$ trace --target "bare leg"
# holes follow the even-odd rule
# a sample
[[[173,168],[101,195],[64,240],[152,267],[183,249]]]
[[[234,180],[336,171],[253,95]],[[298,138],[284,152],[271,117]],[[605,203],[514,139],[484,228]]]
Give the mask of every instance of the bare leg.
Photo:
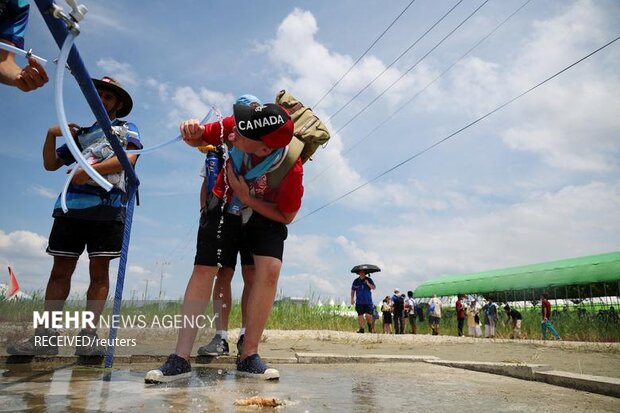
[[[197,265],[195,265],[190,279],[186,288],[182,309],[183,316],[195,322],[198,316],[203,314],[209,302],[209,298],[212,290],[215,276],[219,268]],[[176,348],[176,354],[184,359],[189,360],[193,344],[195,340],[198,328],[194,323],[193,327],[185,324],[179,331]]]
[[[78,259],[76,258],[60,257],[54,257],[53,265],[46,289],[44,308],[45,311],[61,311],[70,292],[71,277],[76,267]]]
[[[282,263],[279,259],[271,257],[254,255],[254,259],[256,272],[253,277],[247,277],[253,279],[253,286],[248,292],[247,302],[245,315],[246,327],[243,349],[241,360],[245,359],[248,356],[258,353],[258,346],[273,304],[274,299],[276,294],[277,284]]]
[[[224,267],[219,269],[215,281],[212,299],[213,301],[214,311],[217,315],[215,322],[216,328],[218,330],[227,330],[228,326],[232,300],[231,284],[234,273],[234,269],[229,267]]]
[[[244,286],[241,299],[242,322],[241,326],[244,327],[246,326],[247,314],[247,302],[249,293],[252,289],[254,285],[255,278],[255,274],[256,270],[254,265],[242,265],[242,275],[244,282]]]
[[[104,308],[109,291],[109,267],[110,257],[92,257],[89,262],[90,284],[87,293],[87,301],[86,310],[92,312],[94,315],[94,324],[98,325],[100,316]]]
[[[370,332],[373,333],[375,332],[374,327],[374,322],[371,314],[365,314],[364,316],[367,324],[368,324],[370,328]]]

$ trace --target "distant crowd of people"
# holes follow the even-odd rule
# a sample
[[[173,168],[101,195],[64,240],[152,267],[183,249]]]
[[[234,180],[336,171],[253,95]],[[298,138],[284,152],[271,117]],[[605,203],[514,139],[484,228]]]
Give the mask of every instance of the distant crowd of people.
[[[443,305],[441,300],[435,295],[427,302],[420,302],[413,297],[413,292],[402,293],[398,288],[394,289],[394,294],[385,296],[380,305],[380,315],[372,301],[372,291],[376,289],[374,282],[366,272],[360,271],[357,278],[353,281],[351,292],[351,304],[355,306],[358,317],[358,333],[375,333],[375,321],[381,318],[382,322],[382,333],[387,334],[416,334],[418,330],[418,324],[423,322],[427,316],[428,324],[432,335],[439,335],[441,322]],[[454,309],[457,322],[457,336],[463,336],[493,338],[496,334],[496,327],[500,319],[500,312],[504,312],[511,329],[510,337],[514,339],[520,339],[523,317],[521,312],[507,304],[502,307],[490,297],[485,298],[482,304],[477,297],[458,294]],[[541,339],[546,340],[549,333],[558,341],[562,338],[551,321],[552,315],[551,305],[546,294],[542,294],[540,298],[541,308]],[[467,332],[464,331],[466,321],[467,323]]]

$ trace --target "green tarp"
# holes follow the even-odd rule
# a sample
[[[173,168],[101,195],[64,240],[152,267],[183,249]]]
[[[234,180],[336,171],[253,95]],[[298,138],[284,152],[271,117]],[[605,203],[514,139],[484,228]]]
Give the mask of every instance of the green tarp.
[[[454,276],[449,276],[427,281],[416,288],[413,296],[420,298],[429,297],[435,294],[439,296],[450,296],[458,294],[477,294],[494,296],[498,299],[508,295],[521,300],[524,296],[529,299],[543,292],[547,293],[553,298],[580,298],[619,295],[620,275],[620,251],[598,255],[574,258],[563,260],[483,272]]]

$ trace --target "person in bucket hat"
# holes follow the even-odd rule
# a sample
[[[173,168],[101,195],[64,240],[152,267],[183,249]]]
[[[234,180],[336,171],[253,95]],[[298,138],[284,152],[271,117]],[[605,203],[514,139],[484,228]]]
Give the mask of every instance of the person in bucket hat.
[[[107,76],[104,76],[100,79],[93,78],[92,80],[98,92],[104,90],[109,91],[115,94],[117,99],[118,105],[115,109],[115,117],[120,118],[126,117],[131,111],[133,107],[133,102],[130,95],[121,85],[117,80]]]
[[[245,314],[246,327],[241,354],[237,363],[237,374],[263,379],[279,379],[279,372],[262,361],[258,353],[258,346],[274,300],[281,266],[285,240],[288,233],[286,225],[292,222],[300,208],[303,194],[303,167],[299,159],[277,187],[270,187],[267,180],[269,173],[275,170],[285,155],[293,134],[294,125],[287,111],[277,104],[270,103],[253,107],[241,104],[233,105],[233,115],[218,121],[204,125],[193,119],[182,122],[180,128],[183,139],[190,146],[227,143],[232,146],[227,163],[218,175],[210,203],[207,208],[206,225],[199,229],[194,266],[184,297],[184,318],[197,317],[203,313],[209,301],[209,294],[219,266],[233,266],[237,252],[243,249],[250,253],[256,270],[250,277],[243,277],[247,294]],[[176,350],[160,368],[148,372],[144,378],[147,383],[168,382],[191,375],[190,354],[197,332],[195,326],[184,326],[179,331]]]
[[[71,122],[69,127],[84,155],[94,168],[115,185],[109,192],[99,187],[80,167],[73,177],[67,191],[66,202],[68,209],[66,213],[62,209],[59,195],[53,210],[54,223],[50,235],[46,252],[53,257],[53,265],[45,294],[44,311],[61,311],[70,292],[71,280],[79,257],[86,247],[89,257],[90,283],[87,293],[86,310],[93,313],[93,326],[97,327],[109,290],[109,266],[111,260],[121,255],[126,206],[123,200],[125,196],[123,167],[111,149],[100,126],[96,122],[89,127],[82,128]],[[118,115],[128,115],[133,105],[130,95],[112,78],[105,76],[101,79],[93,79],[101,100],[114,127],[123,126],[137,134],[121,140],[124,147],[131,149],[142,149],[139,133],[135,124],[118,120]],[[57,341],[43,338],[57,337],[59,332],[48,326],[41,325],[36,327],[34,336],[27,340],[7,347],[7,352],[12,355],[27,355],[58,354]],[[43,163],[46,170],[55,171],[66,165],[72,165],[75,161],[66,144],[57,147],[56,142],[62,135],[59,125],[49,127],[43,148]],[[105,347],[98,343],[96,329],[89,326],[79,331],[75,354],[79,356],[105,356]],[[128,159],[133,166],[137,160],[137,155],[127,154]]]

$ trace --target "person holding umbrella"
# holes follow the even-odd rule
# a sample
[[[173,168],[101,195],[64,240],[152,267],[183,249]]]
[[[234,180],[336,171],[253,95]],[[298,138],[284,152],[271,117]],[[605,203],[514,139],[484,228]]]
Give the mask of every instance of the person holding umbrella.
[[[364,264],[353,267],[351,272],[359,275],[353,282],[351,289],[351,305],[355,304],[355,308],[358,315],[358,322],[359,328],[358,333],[364,333],[365,330],[364,325],[365,321],[369,326],[370,332],[374,333],[374,324],[373,319],[374,305],[372,299],[372,292],[376,287],[373,280],[369,277],[369,273],[380,271],[375,265]]]

